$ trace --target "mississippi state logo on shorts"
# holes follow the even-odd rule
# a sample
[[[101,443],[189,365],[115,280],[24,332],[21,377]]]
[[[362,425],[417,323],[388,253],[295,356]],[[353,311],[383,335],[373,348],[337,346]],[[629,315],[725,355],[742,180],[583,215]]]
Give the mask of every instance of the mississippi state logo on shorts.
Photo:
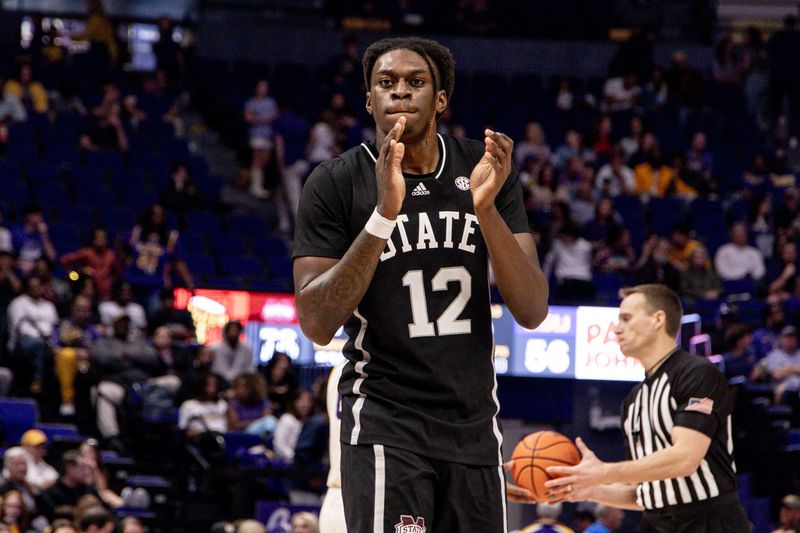
[[[470,189],[470,180],[468,177],[464,176],[459,176],[455,179],[455,183],[458,188],[463,191],[466,191]]]
[[[401,515],[400,518],[401,522],[395,525],[395,533],[426,533],[425,521],[423,517],[414,518],[409,515]]]

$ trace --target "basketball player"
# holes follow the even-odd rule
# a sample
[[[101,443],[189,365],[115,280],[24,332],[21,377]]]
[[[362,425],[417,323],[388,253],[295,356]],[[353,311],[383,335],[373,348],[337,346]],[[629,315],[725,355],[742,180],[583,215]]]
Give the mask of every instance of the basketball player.
[[[547,315],[548,290],[524,211],[518,175],[511,163],[513,143],[507,135],[486,129],[483,143],[437,134],[436,119],[445,111],[454,88],[454,62],[449,50],[432,41],[416,38],[381,39],[366,50],[363,60],[366,87],[366,108],[375,120],[378,140],[361,145],[314,169],[303,191],[295,239],[294,272],[298,313],[303,331],[317,344],[326,344],[342,324],[349,338],[343,351],[349,362],[343,370],[339,391],[343,394],[341,470],[344,506],[348,533],[415,532],[435,531],[496,533],[506,531],[505,494],[500,448],[502,438],[498,421],[487,265],[490,259],[498,288],[515,319],[526,328],[535,328]]]
[[[622,352],[639,360],[646,370],[645,381],[634,388],[623,402],[622,419],[630,460],[616,463],[603,463],[579,438],[576,443],[582,454],[582,461],[574,467],[550,467],[547,472],[564,476],[547,482],[553,498],[565,497],[572,501],[590,500],[618,508],[644,510],[641,531],[648,533],[749,533],[751,529],[738,498],[731,430],[732,394],[722,374],[706,358],[692,355],[677,347],[675,339],[681,324],[681,305],[678,296],[664,285],[650,284],[623,289],[618,322],[615,333]]]
[[[327,492],[324,498],[319,517],[320,527],[320,533],[347,533],[342,499],[340,466],[341,460],[341,445],[339,441],[341,430],[341,396],[338,391],[342,370],[346,363],[347,359],[343,359],[333,366],[329,377],[326,392],[326,404],[329,423],[329,472],[327,480]]]

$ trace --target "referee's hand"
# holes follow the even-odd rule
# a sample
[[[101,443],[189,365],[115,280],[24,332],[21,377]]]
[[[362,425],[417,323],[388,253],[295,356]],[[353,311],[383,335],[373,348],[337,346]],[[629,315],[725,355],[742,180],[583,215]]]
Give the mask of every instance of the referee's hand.
[[[554,500],[567,499],[571,501],[580,501],[579,497],[585,499],[590,490],[594,487],[605,483],[603,476],[606,464],[598,458],[594,452],[587,447],[579,436],[575,441],[583,459],[577,465],[568,467],[560,466],[552,466],[547,468],[547,473],[553,476],[560,476],[546,482],[545,486],[551,491],[545,495]]]
[[[401,166],[404,154],[404,145],[400,140],[405,127],[406,117],[402,115],[383,140],[376,165],[377,197],[377,210],[380,215],[390,220],[396,219],[402,207],[406,192],[406,188]]]

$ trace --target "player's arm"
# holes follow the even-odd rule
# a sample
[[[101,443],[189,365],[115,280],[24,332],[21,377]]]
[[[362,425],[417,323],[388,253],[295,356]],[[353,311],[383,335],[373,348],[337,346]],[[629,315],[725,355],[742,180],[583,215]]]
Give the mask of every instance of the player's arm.
[[[341,259],[308,256],[297,258],[294,262],[294,274],[296,303],[299,321],[303,331],[310,339],[319,344],[327,344],[341,325],[352,315],[368,288],[387,239],[375,236],[363,229]],[[401,117],[383,141],[376,167],[377,193],[377,213],[386,219],[394,221],[399,213],[405,194],[405,184],[401,169],[405,145],[398,142],[405,126],[405,117]]]
[[[508,136],[487,129],[485,140],[486,148],[483,156],[473,171],[470,179],[474,208],[490,257],[498,288],[507,306],[518,323],[529,329],[537,327],[547,315],[548,287],[547,280],[540,267],[535,242],[529,233],[513,234],[499,212],[495,202],[497,195],[511,172],[513,142]]]
[[[697,470],[706,454],[712,439],[699,431],[685,427],[675,426],[671,434],[672,445],[640,459],[611,463],[602,462],[579,438],[575,441],[583,456],[580,464],[570,467],[551,467],[547,469],[549,474],[562,476],[544,483],[555,494],[572,492],[608,484],[637,484],[643,482],[689,476]]]

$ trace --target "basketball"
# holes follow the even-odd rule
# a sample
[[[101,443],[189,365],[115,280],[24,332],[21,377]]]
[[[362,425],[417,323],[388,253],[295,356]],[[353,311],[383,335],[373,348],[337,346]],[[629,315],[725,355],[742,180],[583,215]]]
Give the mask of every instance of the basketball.
[[[549,466],[571,466],[579,463],[581,459],[580,453],[572,441],[562,434],[551,431],[540,431],[528,435],[519,442],[513,451],[511,475],[515,484],[530,491],[534,500],[541,502],[547,501],[544,483],[556,476],[549,475],[546,470]]]

